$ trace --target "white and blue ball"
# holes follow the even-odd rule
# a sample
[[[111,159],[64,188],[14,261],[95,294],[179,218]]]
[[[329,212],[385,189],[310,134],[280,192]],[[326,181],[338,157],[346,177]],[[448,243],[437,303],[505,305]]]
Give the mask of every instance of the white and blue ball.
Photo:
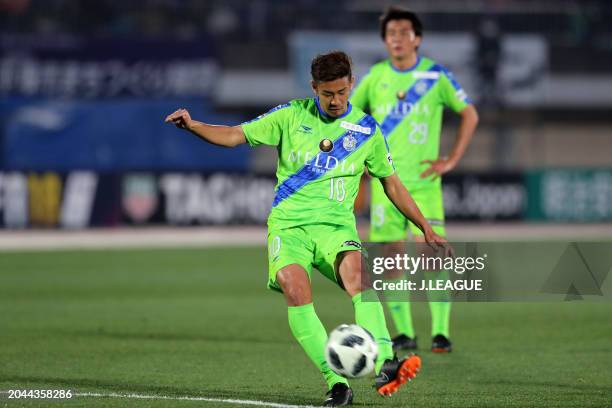
[[[361,326],[354,324],[349,325],[343,324],[331,332],[326,347],[325,354],[326,360],[330,368],[339,375],[349,378],[363,377],[373,371],[378,353],[378,347],[372,335]]]

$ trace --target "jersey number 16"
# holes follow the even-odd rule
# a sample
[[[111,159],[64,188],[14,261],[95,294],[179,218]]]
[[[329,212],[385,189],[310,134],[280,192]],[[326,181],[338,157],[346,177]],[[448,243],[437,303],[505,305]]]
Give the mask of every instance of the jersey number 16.
[[[344,184],[344,180],[341,178],[330,178],[330,187],[329,200],[335,200],[339,202],[344,201],[346,194]]]

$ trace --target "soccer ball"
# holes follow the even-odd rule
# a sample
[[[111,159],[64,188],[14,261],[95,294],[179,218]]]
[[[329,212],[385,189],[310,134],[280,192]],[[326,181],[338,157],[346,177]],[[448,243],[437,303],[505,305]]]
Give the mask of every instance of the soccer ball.
[[[345,377],[350,378],[362,377],[368,374],[373,370],[378,353],[378,347],[372,335],[361,326],[354,324],[351,325],[343,324],[331,332],[326,347],[325,354],[326,360],[331,369],[338,374]]]

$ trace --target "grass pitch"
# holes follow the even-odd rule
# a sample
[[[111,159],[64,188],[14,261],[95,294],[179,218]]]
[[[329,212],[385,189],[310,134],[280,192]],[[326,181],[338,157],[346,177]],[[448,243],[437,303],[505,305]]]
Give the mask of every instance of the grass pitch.
[[[326,389],[322,378],[290,334],[283,297],[266,289],[267,265],[265,248],[61,251],[51,252],[0,252],[0,389],[69,389],[75,392],[134,394],[155,396],[225,398],[305,405],[321,405]],[[374,393],[371,378],[352,381],[356,406],[403,407],[561,406],[566,407],[610,406],[612,388],[612,306],[608,303],[567,302],[563,303],[456,303],[453,308],[451,328],[455,351],[447,356],[429,353],[429,312],[426,304],[413,304],[413,312],[420,342],[423,368],[419,376],[390,399],[383,399]],[[69,400],[11,400],[1,393],[0,406],[171,406],[238,407],[244,404],[196,401],[127,399],[77,396]],[[315,273],[314,280],[315,307],[327,329],[354,320],[350,298]]]

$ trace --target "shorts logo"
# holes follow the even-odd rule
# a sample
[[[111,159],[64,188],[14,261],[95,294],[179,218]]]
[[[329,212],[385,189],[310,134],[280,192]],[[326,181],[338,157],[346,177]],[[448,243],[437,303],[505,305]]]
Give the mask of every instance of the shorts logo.
[[[343,139],[343,145],[344,149],[348,151],[352,151],[356,148],[357,142],[356,138],[349,132]]]
[[[362,249],[362,245],[359,242],[351,240],[347,240],[349,241],[345,241],[342,246],[350,246],[354,247],[358,249]]]
[[[275,262],[279,257],[279,255],[281,247],[281,240],[280,236],[275,236],[269,245],[269,257],[271,258],[272,262]]]
[[[322,152],[330,152],[333,148],[334,147],[333,142],[329,139],[324,139],[320,141],[319,147]]]

